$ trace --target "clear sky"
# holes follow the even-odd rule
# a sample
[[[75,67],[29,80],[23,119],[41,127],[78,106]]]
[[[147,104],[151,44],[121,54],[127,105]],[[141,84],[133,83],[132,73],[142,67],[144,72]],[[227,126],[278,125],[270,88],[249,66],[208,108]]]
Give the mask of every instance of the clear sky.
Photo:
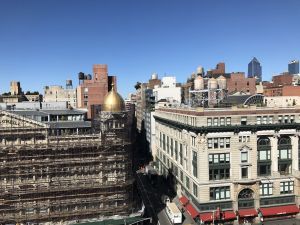
[[[300,59],[300,0],[253,0],[249,1],[237,0],[121,0],[48,0],[0,0],[0,92],[9,91],[9,80],[20,80],[24,90],[35,90],[42,91],[44,85],[65,84],[65,79],[73,79],[74,84],[78,84],[77,73],[81,71],[91,73],[93,64],[108,64],[110,75],[117,75],[119,91],[123,96],[134,91],[134,84],[138,81],[147,81],[153,72],[163,75],[175,75],[179,82],[184,82],[189,75],[201,64],[205,69],[213,68],[220,61],[226,62],[226,72],[239,71],[247,72],[247,65],[253,56],[257,57],[263,68],[263,80],[269,80],[271,76],[287,70],[288,61],[292,59]]]

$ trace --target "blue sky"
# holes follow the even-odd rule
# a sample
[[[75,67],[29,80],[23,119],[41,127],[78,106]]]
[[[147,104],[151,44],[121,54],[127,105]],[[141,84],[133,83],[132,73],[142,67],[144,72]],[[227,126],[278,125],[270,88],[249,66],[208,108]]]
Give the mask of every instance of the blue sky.
[[[9,80],[20,80],[24,90],[35,90],[42,91],[45,85],[64,84],[66,79],[72,79],[77,85],[77,73],[81,71],[91,73],[93,64],[108,64],[109,74],[118,76],[118,84],[119,92],[124,96],[134,91],[134,84],[138,81],[147,81],[154,71],[161,76],[166,74],[176,76],[179,82],[184,82],[189,75],[201,64],[205,69],[213,68],[220,61],[226,62],[226,72],[239,71],[247,72],[247,65],[253,56],[257,57],[263,68],[263,79],[268,80],[273,75],[287,70],[288,61],[292,59],[300,59],[300,32],[299,28],[300,16],[300,0],[254,0],[250,1],[232,0],[136,0],[85,0],[53,0],[49,1],[17,0],[0,0],[0,92],[9,91]]]

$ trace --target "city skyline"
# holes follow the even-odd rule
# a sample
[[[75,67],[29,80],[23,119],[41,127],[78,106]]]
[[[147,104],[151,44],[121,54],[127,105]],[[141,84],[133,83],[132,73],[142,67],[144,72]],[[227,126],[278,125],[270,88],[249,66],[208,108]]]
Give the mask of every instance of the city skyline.
[[[292,27],[291,21],[299,21],[300,17],[297,11],[300,5],[299,1],[291,1],[287,4],[283,2],[276,1],[271,4],[267,1],[249,5],[238,1],[231,1],[217,4],[205,2],[191,1],[188,5],[176,0],[171,3],[157,1],[147,2],[130,1],[122,2],[91,1],[87,4],[80,1],[54,1],[41,3],[37,1],[5,1],[1,3],[0,14],[0,25],[2,33],[0,40],[0,77],[1,87],[0,92],[8,91],[10,80],[19,80],[24,90],[37,90],[42,92],[44,86],[57,84],[64,85],[66,79],[72,79],[77,86],[77,73],[81,71],[87,73],[91,73],[92,64],[107,64],[109,68],[109,74],[118,76],[119,91],[125,98],[129,92],[134,92],[134,84],[138,81],[147,81],[154,72],[158,73],[160,77],[164,75],[172,75],[177,77],[178,82],[185,82],[187,77],[200,65],[206,69],[213,68],[220,61],[226,62],[226,72],[240,71],[247,73],[247,64],[254,56],[259,59],[263,68],[263,80],[270,80],[271,76],[288,70],[288,62],[293,59],[300,59],[300,53],[294,45],[300,37],[300,32],[296,30],[291,37],[284,34]],[[259,35],[253,36],[248,27],[254,27]],[[277,14],[285,12],[286,16],[278,18]],[[252,11],[257,12],[254,17]],[[210,19],[213,14],[214,20]]]

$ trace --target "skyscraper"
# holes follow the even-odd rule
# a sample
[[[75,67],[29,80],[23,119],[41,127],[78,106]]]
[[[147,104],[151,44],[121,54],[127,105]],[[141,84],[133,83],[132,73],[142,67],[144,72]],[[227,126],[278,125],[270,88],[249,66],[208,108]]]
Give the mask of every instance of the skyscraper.
[[[252,77],[256,77],[257,79],[257,81],[261,82],[262,80],[262,68],[259,61],[258,61],[255,56],[250,62],[248,65],[248,78]]]
[[[298,74],[299,72],[299,61],[297,60],[293,60],[289,62],[288,67],[288,72],[291,74]]]

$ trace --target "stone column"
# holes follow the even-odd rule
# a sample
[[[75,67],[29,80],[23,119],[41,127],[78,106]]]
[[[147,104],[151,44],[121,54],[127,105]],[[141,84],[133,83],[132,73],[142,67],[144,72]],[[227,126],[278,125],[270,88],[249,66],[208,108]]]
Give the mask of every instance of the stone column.
[[[272,166],[271,165],[272,174],[270,175],[277,175],[278,173],[278,141],[279,135],[274,135],[274,136],[270,138],[271,144],[271,156]]]
[[[293,135],[295,136],[291,136],[292,151],[291,155],[292,159],[292,172],[299,169],[298,166],[299,166],[298,161],[299,163],[298,159],[299,161],[299,156],[298,152],[299,152],[298,148],[299,136],[297,135]]]

